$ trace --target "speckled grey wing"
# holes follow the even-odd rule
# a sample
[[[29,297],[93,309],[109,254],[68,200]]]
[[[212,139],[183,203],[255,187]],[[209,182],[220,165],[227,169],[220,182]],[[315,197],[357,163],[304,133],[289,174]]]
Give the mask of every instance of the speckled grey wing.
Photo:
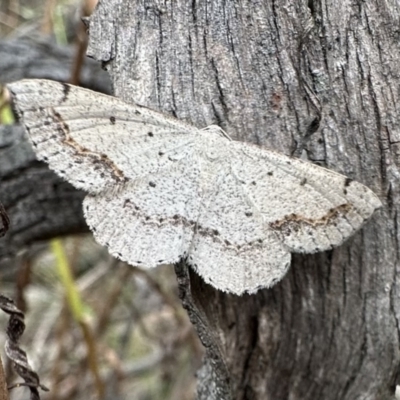
[[[255,291],[261,287],[270,287],[284,276],[290,264],[290,252],[312,253],[329,249],[339,245],[361,227],[364,223],[382,203],[370,189],[339,174],[321,167],[246,143],[228,142],[222,138],[213,144],[215,152],[223,154],[229,147],[229,154],[218,160],[219,168],[212,168],[217,174],[211,186],[209,198],[203,202],[197,228],[189,253],[189,261],[203,278],[218,289],[238,294]]]
[[[214,178],[208,195],[202,205],[188,257],[188,262],[203,278],[207,282],[220,290],[240,295],[246,292],[252,293],[261,288],[272,286],[284,276],[290,265],[291,254],[289,250],[275,233],[265,226],[263,217],[251,202],[236,176],[232,174],[232,165],[239,160],[226,158],[226,161],[221,160],[217,174]],[[225,142],[225,146],[229,146],[229,142]]]
[[[128,104],[115,98],[73,86],[45,80],[25,80],[8,85],[13,95],[14,105],[29,133],[39,159],[46,160],[51,168],[75,186],[91,193],[84,200],[85,217],[97,240],[108,248],[112,254],[134,265],[153,267],[160,264],[177,262],[187,251],[199,210],[198,185],[200,171],[196,162],[195,143],[199,129],[143,107]]]
[[[14,106],[28,132],[38,158],[47,162],[51,168],[78,188],[93,193],[98,193],[106,189],[133,179],[153,173],[168,167],[170,163],[185,156],[185,147],[190,147],[196,128],[172,118],[140,106],[128,104],[116,98],[74,86],[46,80],[23,80],[7,85],[12,94]]]
[[[237,155],[237,161],[233,166],[233,173],[240,181],[243,189],[249,200],[263,217],[265,227],[275,232],[286,246],[293,252],[310,253],[327,250],[339,245],[356,232],[381,204],[379,198],[367,187],[342,175],[335,172],[308,162],[293,158],[249,144],[234,142],[232,147]]]
[[[84,212],[86,220],[99,243],[108,247],[111,254],[133,265],[145,268],[150,268],[162,264],[176,263],[186,254],[192,240],[194,228],[197,220],[201,200],[198,192],[200,176],[200,171],[196,162],[191,156],[175,162],[167,169],[160,171],[155,175],[125,183],[99,194],[89,195],[84,199]]]

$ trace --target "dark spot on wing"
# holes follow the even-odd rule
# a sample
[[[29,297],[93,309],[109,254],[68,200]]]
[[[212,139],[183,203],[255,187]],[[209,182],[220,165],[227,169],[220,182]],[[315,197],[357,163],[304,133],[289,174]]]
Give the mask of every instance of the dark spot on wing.
[[[114,116],[110,116],[110,118],[109,118],[112,125],[113,123],[113,126],[116,122],[116,118]]]
[[[300,185],[303,186],[307,183],[307,179],[305,178],[304,178],[300,181]]]
[[[255,183],[257,182],[253,181],[250,183],[255,186],[257,184]]]
[[[153,137],[154,136],[153,131],[152,133],[151,131],[147,133],[149,137]]]
[[[353,180],[349,178],[346,178],[345,183],[345,187],[349,186]]]
[[[248,217],[250,217],[254,214],[251,212],[245,212],[245,215]]]
[[[272,170],[271,172],[270,170],[267,174],[267,175],[272,176],[273,174]]]
[[[160,151],[159,151],[158,155],[161,156],[165,155],[164,154],[164,152]]]
[[[65,83],[61,83],[61,84],[63,88],[63,95],[62,102],[66,101],[68,97],[68,95],[71,89],[71,86]]]
[[[154,188],[155,186],[156,188],[156,184],[155,183],[150,181],[149,184],[149,186]]]
[[[218,236],[219,235],[219,231],[218,230],[214,230],[212,231],[214,235]]]

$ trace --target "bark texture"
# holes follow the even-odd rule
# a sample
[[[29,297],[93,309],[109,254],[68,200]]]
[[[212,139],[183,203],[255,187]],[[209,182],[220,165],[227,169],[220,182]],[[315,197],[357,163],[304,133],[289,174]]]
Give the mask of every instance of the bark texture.
[[[367,185],[379,195],[384,204],[363,229],[337,250],[309,256],[295,255],[288,275],[272,289],[240,297],[216,291],[183,265],[176,266],[183,302],[207,350],[204,366],[199,373],[198,396],[200,400],[242,399],[315,400],[392,399],[399,379],[400,345],[399,247],[400,163],[399,84],[399,3],[379,0],[361,1],[292,0],[234,1],[147,1],[102,0],[91,19],[89,54],[107,65],[117,96],[176,116],[200,127],[217,123],[235,139],[251,141],[288,154],[296,154],[342,173]],[[67,207],[58,207],[58,213],[68,212]]]
[[[223,398],[211,383],[229,382],[233,399],[388,399],[393,396],[399,370],[399,295],[397,211],[399,194],[398,183],[398,143],[399,65],[398,4],[394,2],[368,1],[223,1],[101,1],[91,20],[89,54],[107,63],[117,95],[189,121],[200,127],[215,123],[221,125],[234,139],[251,141],[290,154],[299,154],[370,186],[386,204],[357,235],[336,250],[312,256],[295,256],[289,273],[279,284],[254,296],[237,297],[213,290],[191,272],[188,308],[209,353],[199,384],[199,399]]]

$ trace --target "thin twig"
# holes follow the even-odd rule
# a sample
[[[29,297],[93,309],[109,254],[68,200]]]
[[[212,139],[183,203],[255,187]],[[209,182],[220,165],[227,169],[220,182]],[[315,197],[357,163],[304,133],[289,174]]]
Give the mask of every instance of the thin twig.
[[[40,383],[39,377],[36,372],[33,371],[28,362],[26,353],[19,347],[19,340],[25,329],[24,314],[18,309],[10,298],[0,294],[0,308],[5,312],[10,315],[9,323],[7,327],[7,338],[5,346],[5,351],[8,358],[12,360],[15,371],[24,379],[25,383],[14,385],[11,388],[25,385],[29,387],[31,393],[30,400],[40,400],[40,396],[38,390],[40,388],[45,391],[50,390]]]

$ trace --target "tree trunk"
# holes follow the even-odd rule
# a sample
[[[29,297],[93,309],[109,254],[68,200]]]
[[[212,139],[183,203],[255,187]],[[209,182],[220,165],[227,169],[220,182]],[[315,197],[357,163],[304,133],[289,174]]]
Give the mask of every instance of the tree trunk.
[[[392,399],[399,379],[400,304],[399,281],[399,181],[400,127],[397,121],[400,87],[396,79],[400,76],[398,21],[399,10],[397,2],[366,1],[284,0],[244,1],[146,1],[102,0],[91,19],[89,54],[107,65],[117,96],[173,115],[201,127],[217,123],[234,139],[254,142],[285,153],[298,155],[344,174],[369,186],[385,203],[361,231],[339,248],[332,251],[314,255],[295,255],[287,277],[271,289],[240,297],[219,292],[206,284],[183,264],[176,266],[182,300],[207,350],[204,366],[199,373],[198,396],[199,400],[244,399],[336,400],[375,399]]]
[[[290,272],[281,283],[256,295],[239,297],[222,293],[204,284],[196,274],[190,273],[189,305],[193,321],[201,320],[196,326],[211,354],[199,384],[200,398],[210,399],[211,380],[217,375],[219,383],[229,380],[233,399],[386,399],[394,394],[400,358],[398,320],[399,301],[396,262],[398,256],[397,229],[398,190],[396,156],[398,124],[395,120],[395,106],[400,103],[398,86],[394,80],[399,74],[397,20],[398,10],[377,0],[365,2],[283,1],[142,2],[120,1],[101,1],[91,21],[89,55],[107,63],[118,96],[185,119],[201,127],[217,123],[235,139],[255,142],[289,154],[295,152],[368,185],[386,202],[386,206],[374,216],[367,226],[339,249],[314,256],[294,256]]]

